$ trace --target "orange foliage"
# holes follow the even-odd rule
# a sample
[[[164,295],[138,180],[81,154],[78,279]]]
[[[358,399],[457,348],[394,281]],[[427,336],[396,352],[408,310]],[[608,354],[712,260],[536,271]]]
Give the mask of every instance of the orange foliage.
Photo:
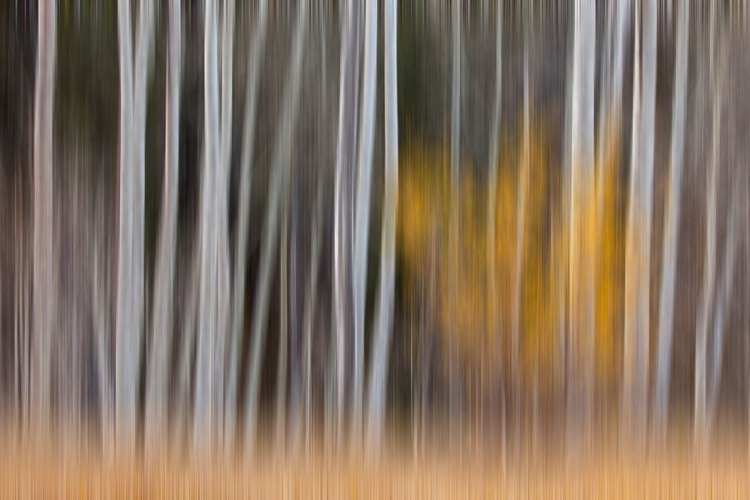
[[[464,366],[496,366],[487,374],[496,373],[506,365],[512,314],[514,268],[516,264],[517,199],[520,146],[512,147],[506,142],[503,146],[497,178],[494,255],[496,302],[489,301],[491,284],[489,250],[487,176],[469,164],[462,165],[460,173],[458,247],[456,252],[449,252],[451,196],[449,155],[417,143],[401,153],[398,240],[398,250],[405,294],[415,293],[428,278],[432,264],[437,270],[434,284],[437,294],[436,310],[429,311],[448,347],[451,339]],[[562,166],[551,161],[549,143],[542,127],[533,127],[529,143],[529,181],[524,226],[521,284],[521,360],[525,375],[537,374],[543,386],[551,382],[557,338],[566,310],[559,294],[560,286],[567,294],[568,252],[569,239],[565,231],[560,181]],[[600,376],[609,377],[616,373],[616,339],[620,329],[622,309],[623,226],[617,188],[616,153],[606,155],[606,164],[597,170],[605,175],[602,196],[592,195],[583,208],[585,225],[582,232],[586,261],[597,266],[595,276],[596,298],[595,308],[597,365]]]

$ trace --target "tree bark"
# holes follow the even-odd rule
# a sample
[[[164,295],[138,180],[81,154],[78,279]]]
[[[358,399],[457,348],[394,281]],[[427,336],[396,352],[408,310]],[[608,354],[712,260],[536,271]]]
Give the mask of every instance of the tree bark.
[[[234,270],[231,317],[228,379],[225,398],[225,444],[237,442],[236,433],[237,406],[240,366],[242,354],[242,341],[244,320],[246,260],[249,224],[252,172],[251,165],[254,153],[257,99],[259,84],[260,65],[265,45],[268,7],[267,0],[261,0],[259,4],[258,18],[249,53],[247,75],[240,175],[239,201],[236,244],[234,259]]]
[[[350,311],[353,301],[351,272],[353,244],[352,201],[353,166],[357,149],[356,125],[358,116],[359,72],[360,0],[350,0],[347,5],[344,32],[342,40],[339,91],[339,116],[337,138],[334,210],[334,299],[335,317],[334,324],[336,344],[336,439],[339,446],[343,440],[343,423],[344,415],[346,366],[345,349],[346,332],[350,331],[352,320]]]
[[[583,419],[580,424],[585,435],[590,429],[593,398],[594,312],[594,272],[587,264],[590,247],[587,211],[588,201],[594,199],[594,125],[596,13],[594,3],[581,0],[576,7],[573,53],[571,108],[571,168],[570,187],[571,191],[570,224],[570,304],[570,335],[578,336],[572,343],[571,355],[575,368],[568,386],[577,401],[569,410],[580,415]]]
[[[739,216],[741,207],[738,187],[742,184],[738,182],[734,186],[732,195],[730,212],[727,219],[727,236],[725,242],[723,268],[714,310],[714,314],[711,373],[707,390],[706,433],[710,436],[714,428],[723,363],[725,339],[725,330],[724,326],[727,310],[730,306],[732,286],[735,278],[734,270],[736,262],[737,233],[740,226]]]
[[[711,155],[708,167],[708,189],[706,193],[706,230],[703,278],[696,330],[694,406],[694,435],[695,445],[699,453],[705,453],[708,442],[706,397],[707,385],[707,358],[708,326],[715,278],[716,256],[716,242],[717,194],[721,149],[721,135],[722,93],[725,51],[723,42],[717,52],[714,47],[716,34],[716,6],[711,4],[711,23],[709,39],[710,46],[709,53],[712,58],[710,69],[712,100],[712,136]],[[719,65],[714,61],[719,59]]]
[[[667,427],[673,332],[673,316],[679,232],[681,190],[684,150],[685,121],[688,67],[689,19],[689,6],[687,0],[681,0],[678,13],[677,44],[671,140],[669,186],[663,242],[662,273],[660,297],[656,384],[653,406],[653,435],[659,439],[664,439]]]
[[[365,37],[363,79],[362,112],[359,125],[359,145],[357,161],[357,183],[354,234],[355,238],[354,257],[354,315],[355,319],[354,340],[353,394],[352,427],[353,438],[352,445],[356,447],[360,446],[362,422],[365,359],[364,354],[367,265],[372,169],[372,160],[374,144],[375,100],[377,69],[377,23],[378,17],[377,0],[366,0],[365,25]]]
[[[200,285],[198,318],[196,366],[195,411],[193,423],[193,439],[194,453],[198,455],[212,450],[217,423],[214,403],[216,399],[216,361],[217,337],[221,335],[217,330],[218,287],[217,248],[218,229],[216,225],[218,206],[223,200],[217,200],[217,186],[220,182],[219,151],[219,89],[218,66],[217,0],[206,0],[205,7],[204,42],[204,162],[203,167],[199,233],[200,243]]]
[[[164,438],[167,427],[167,414],[173,321],[173,306],[179,179],[179,136],[182,40],[181,33],[181,7],[178,0],[169,0],[169,28],[166,99],[165,162],[161,214],[161,226],[159,238],[151,332],[151,358],[147,391],[145,429],[145,443],[147,448],[156,449],[158,439]]]
[[[652,2],[645,2],[643,21],[643,51],[640,57],[644,71],[638,75],[640,95],[637,108],[634,104],[634,116],[638,111],[638,120],[633,120],[638,129],[634,134],[633,163],[631,178],[626,250],[625,318],[626,354],[625,363],[626,405],[627,421],[636,437],[634,443],[637,448],[642,448],[645,444],[648,387],[649,351],[650,258],[653,193],[654,116],[655,112],[657,23],[657,5]],[[636,24],[640,22],[636,14]]]
[[[392,337],[395,278],[395,251],[398,193],[398,102],[397,79],[397,13],[395,0],[385,0],[384,11],[384,92],[385,114],[385,181],[384,208],[381,244],[380,285],[370,381],[369,396],[368,437],[370,450],[374,450],[382,445],[386,400],[390,345]]]
[[[55,271],[56,267],[53,252],[54,155],[53,142],[54,87],[56,64],[56,0],[43,0],[39,2],[38,23],[38,40],[34,113],[33,160],[34,198],[33,221],[33,259],[32,292],[33,344],[31,371],[30,427],[36,430],[38,438],[42,438],[49,431],[50,417],[50,376],[52,331],[56,306]]]
[[[303,57],[304,41],[306,37],[308,2],[300,2],[295,28],[290,72],[284,91],[284,106],[279,130],[274,147],[274,154],[271,166],[271,177],[269,187],[269,203],[264,224],[258,282],[253,311],[251,360],[249,366],[250,374],[245,402],[245,451],[251,454],[254,449],[260,387],[261,366],[264,348],[272,272],[277,247],[283,186],[289,173],[300,90],[300,76]]]
[[[460,233],[459,229],[460,213],[460,138],[461,120],[460,116],[461,104],[461,71],[462,39],[461,29],[462,19],[462,9],[461,0],[453,0],[452,9],[452,53],[451,140],[450,215],[449,238],[450,286],[455,302],[456,286],[458,282]],[[448,347],[449,407],[449,428],[451,444],[456,444],[457,437],[456,432],[458,409],[458,383],[456,369],[457,359],[456,336],[458,332],[452,330]]]
[[[497,237],[497,223],[496,219],[499,159],[499,147],[502,113],[502,87],[503,75],[502,68],[503,4],[502,0],[496,0],[496,39],[495,54],[496,70],[495,89],[490,141],[488,188],[487,219],[487,260],[488,280],[487,315],[490,334],[497,346],[497,360],[501,359],[502,342],[500,338],[498,286],[497,257],[496,241]],[[497,367],[497,373],[501,374],[501,367]]]
[[[133,317],[133,251],[132,247],[134,216],[134,166],[132,154],[135,144],[134,139],[132,45],[130,1],[126,0],[118,0],[118,23],[120,82],[119,180],[119,220],[116,321],[115,374],[115,402],[116,438],[126,446],[134,442],[136,421],[136,380],[137,335]]]

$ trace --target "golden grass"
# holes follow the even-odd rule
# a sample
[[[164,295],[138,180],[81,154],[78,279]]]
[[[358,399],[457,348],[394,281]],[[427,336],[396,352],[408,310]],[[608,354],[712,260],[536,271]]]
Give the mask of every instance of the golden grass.
[[[52,452],[36,454],[19,448],[5,447],[0,453],[0,498],[48,498],[59,497],[90,498],[221,498],[230,497],[253,498],[463,498],[507,496],[512,497],[636,498],[651,497],[684,498],[749,498],[747,457],[723,455],[699,462],[682,455],[665,456],[643,460],[617,458],[603,453],[580,459],[558,460],[527,460],[504,467],[494,458],[471,457],[462,459],[447,455],[416,461],[410,457],[392,454],[376,463],[359,459],[335,460],[316,456],[298,459],[261,454],[252,463],[238,464],[221,460],[188,462],[174,459],[131,462],[116,460],[105,462],[93,454]]]

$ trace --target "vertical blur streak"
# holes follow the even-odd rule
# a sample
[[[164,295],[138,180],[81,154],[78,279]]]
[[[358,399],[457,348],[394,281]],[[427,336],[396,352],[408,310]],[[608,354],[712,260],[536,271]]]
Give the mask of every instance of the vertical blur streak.
[[[594,198],[594,115],[595,67],[596,55],[594,43],[596,28],[596,13],[593,3],[584,1],[578,3],[575,8],[571,110],[571,180],[570,289],[570,328],[569,335],[574,336],[572,356],[575,364],[569,389],[574,395],[575,406],[571,409],[576,415],[585,436],[589,431],[593,401],[594,295],[593,269],[587,263],[590,251],[586,201]]]
[[[708,401],[706,416],[706,431],[709,436],[713,432],[716,415],[716,409],[719,393],[719,385],[721,377],[724,355],[724,342],[725,334],[724,321],[727,311],[730,295],[735,278],[734,271],[736,260],[737,233],[742,221],[740,219],[741,209],[740,200],[738,195],[740,182],[736,182],[732,189],[729,213],[727,219],[727,234],[724,249],[723,270],[720,283],[717,284],[718,294],[716,298],[712,331],[713,339],[710,384],[707,391]]]
[[[250,213],[250,201],[252,174],[251,164],[254,156],[257,98],[260,79],[260,65],[265,45],[268,6],[266,0],[261,0],[258,7],[257,21],[248,56],[242,147],[240,170],[240,179],[236,244],[234,259],[234,274],[233,283],[230,338],[228,344],[229,366],[225,400],[225,443],[237,443],[236,435],[237,407],[243,326],[244,322],[246,258]]]
[[[299,101],[301,80],[300,76],[307,30],[307,20],[308,2],[300,2],[295,25],[291,64],[284,90],[282,114],[273,152],[268,193],[268,206],[261,239],[261,248],[258,279],[253,310],[251,358],[249,362],[250,378],[246,387],[244,442],[245,453],[253,453],[255,444],[259,407],[261,369],[266,333],[272,273],[277,251],[283,189],[291,167],[291,149],[287,146],[293,142]]]
[[[357,183],[354,234],[355,238],[354,257],[354,359],[352,428],[353,438],[352,445],[356,448],[361,447],[362,416],[363,412],[365,319],[368,245],[372,175],[372,161],[374,145],[375,99],[377,72],[377,51],[378,15],[377,0],[366,0],[365,27],[362,109],[359,126],[359,145],[357,161]]]
[[[711,156],[708,165],[708,189],[706,193],[706,229],[703,279],[696,328],[694,407],[694,439],[698,453],[705,453],[708,445],[707,412],[706,404],[707,396],[707,357],[708,329],[716,269],[717,207],[717,195],[721,150],[722,88],[724,77],[725,42],[722,34],[717,33],[717,6],[712,3],[710,14],[710,33],[709,37],[710,73],[712,100]]]
[[[496,245],[497,222],[496,221],[498,176],[500,129],[501,125],[503,74],[502,70],[503,4],[502,0],[497,0],[495,8],[497,17],[496,21],[495,72],[495,88],[490,140],[488,187],[487,220],[488,235],[487,240],[487,264],[489,287],[487,299],[488,323],[491,330],[490,334],[492,338],[498,339],[497,344],[498,354],[496,359],[502,360],[502,344],[500,338],[498,284],[498,275],[496,261],[497,250]],[[501,424],[503,456],[505,451],[505,411],[500,416]],[[495,372],[499,374],[502,369],[496,368]],[[500,383],[505,383],[501,379]]]
[[[217,438],[221,447],[222,445],[225,404],[226,368],[227,364],[228,330],[230,326],[230,304],[229,229],[228,225],[230,166],[231,161],[233,92],[233,67],[235,24],[235,0],[224,0],[223,20],[222,25],[221,82],[220,148],[219,152],[218,177],[216,188],[216,205],[215,222],[217,237],[215,242],[217,254],[217,297],[216,342],[214,350],[214,396],[212,403],[216,410],[216,425],[219,431]]]
[[[167,399],[169,387],[170,362],[172,349],[173,307],[175,264],[179,177],[179,135],[182,43],[181,24],[181,8],[179,0],[169,0],[167,81],[165,113],[166,117],[166,136],[161,219],[154,284],[154,300],[151,334],[152,335],[149,374],[147,389],[145,427],[145,446],[154,451],[159,438],[164,436],[167,428]]]
[[[117,439],[123,439],[123,446],[134,442],[136,421],[135,372],[135,328],[132,322],[133,271],[132,250],[133,215],[130,209],[133,205],[133,169],[132,154],[134,146],[133,137],[133,93],[132,48],[130,2],[126,0],[118,0],[118,36],[120,79],[119,172],[119,203],[117,289],[116,295],[115,396],[115,406],[113,416],[116,420],[115,434]]]
[[[204,132],[203,173],[201,179],[201,218],[199,230],[200,246],[200,283],[195,384],[195,412],[193,428],[193,443],[195,456],[200,456],[213,448],[216,427],[215,384],[216,380],[215,353],[221,333],[217,331],[217,247],[218,231],[216,220],[219,203],[225,202],[223,198],[219,198],[217,186],[220,182],[221,170],[219,166],[219,95],[218,56],[218,0],[207,0],[205,7],[204,36]]]
[[[461,19],[462,9],[460,0],[453,0],[452,31],[452,74],[451,127],[450,202],[449,245],[450,267],[450,277],[449,281],[455,304],[458,298],[458,256],[460,208],[459,204],[460,184],[459,172],[460,166],[460,135],[461,85]],[[456,359],[457,347],[451,340],[448,345],[449,369],[449,413],[450,439],[453,444],[457,438],[456,429],[457,400],[458,396]],[[452,334],[451,339],[456,337]]]
[[[53,166],[53,119],[56,58],[57,17],[55,0],[43,0],[39,2],[38,25],[38,43],[34,119],[33,174],[34,183],[33,238],[33,358],[31,366],[32,385],[31,406],[31,428],[36,431],[38,438],[44,439],[49,431],[50,417],[50,374],[53,322],[56,306],[56,269],[53,251],[53,203],[54,189]]]
[[[379,293],[377,307],[369,393],[368,438],[368,448],[373,451],[382,444],[389,354],[391,338],[395,279],[395,247],[398,194],[398,129],[397,54],[397,21],[396,0],[385,0],[384,11],[384,59],[385,151],[385,187],[381,244],[381,255]]]
[[[676,271],[677,262],[684,146],[688,67],[689,17],[689,6],[687,0],[680,0],[677,31],[677,49],[675,75],[670,158],[669,189],[667,201],[666,220],[664,228],[661,288],[658,316],[659,320],[656,382],[653,406],[653,433],[656,439],[663,440],[667,429],[672,348]]]
[[[520,351],[520,335],[522,280],[526,210],[530,170],[529,161],[530,110],[528,48],[531,19],[528,5],[524,4],[522,8],[523,52],[523,125],[521,154],[518,169],[516,232],[515,264],[514,269],[511,338],[511,375],[514,385],[512,393],[513,397],[515,436],[520,437],[521,394],[519,361]]]
[[[342,446],[345,390],[345,339],[351,323],[349,311],[352,305],[351,274],[351,258],[353,237],[352,214],[352,199],[353,167],[355,159],[357,139],[356,128],[358,113],[359,76],[360,0],[349,0],[346,7],[345,22],[341,46],[339,94],[339,116],[338,120],[334,206],[334,281],[336,365],[336,436],[337,446]]]
[[[630,441],[639,451],[645,444],[647,411],[650,329],[650,258],[653,194],[654,123],[656,88],[657,26],[658,22],[655,4],[647,1],[643,12],[642,51],[640,58],[642,69],[638,83],[639,96],[637,121],[634,114],[634,128],[638,127],[634,134],[630,194],[627,223],[625,337],[628,344],[625,361],[626,406],[627,422],[623,432],[632,432],[636,437]]]

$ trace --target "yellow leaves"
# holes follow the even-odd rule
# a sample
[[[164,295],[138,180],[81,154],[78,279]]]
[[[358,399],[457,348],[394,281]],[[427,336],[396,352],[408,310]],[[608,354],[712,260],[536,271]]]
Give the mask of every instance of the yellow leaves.
[[[596,334],[597,370],[600,378],[613,382],[619,371],[616,364],[617,340],[621,334],[623,321],[624,279],[624,262],[625,224],[617,182],[617,166],[619,146],[616,141],[609,140],[607,150],[604,156],[604,164],[599,166],[599,175],[603,176],[599,185],[600,192],[598,201],[601,220],[598,221],[598,273],[596,281]]]
[[[587,271],[593,285],[595,344],[599,376],[615,376],[617,343],[622,321],[624,246],[623,222],[617,183],[618,146],[611,147],[597,171],[602,176],[596,187],[592,180],[575,208],[579,225],[574,232],[563,214],[567,213],[560,183],[562,166],[553,162],[544,127],[531,127],[528,154],[523,155],[522,145],[504,145],[497,171],[493,207],[488,175],[469,164],[461,165],[459,179],[458,214],[459,226],[452,236],[451,219],[451,185],[449,156],[445,150],[430,149],[419,142],[402,153],[400,173],[399,226],[399,252],[407,294],[434,286],[435,300],[428,312],[444,341],[444,347],[457,349],[459,360],[472,367],[495,366],[482,371],[489,375],[503,368],[508,360],[498,358],[499,353],[507,351],[512,323],[516,263],[521,261],[520,344],[523,373],[540,375],[540,383],[551,380],[558,334],[567,314],[566,295],[572,310],[583,311],[582,295],[574,291],[580,276],[571,274]],[[523,225],[522,259],[517,259],[519,175],[523,167],[528,180]],[[575,251],[579,269],[571,269],[570,249]],[[576,346],[578,331],[570,331]],[[456,247],[451,250],[452,238],[456,236]],[[578,244],[570,247],[571,236]],[[524,157],[527,165],[517,164]]]

